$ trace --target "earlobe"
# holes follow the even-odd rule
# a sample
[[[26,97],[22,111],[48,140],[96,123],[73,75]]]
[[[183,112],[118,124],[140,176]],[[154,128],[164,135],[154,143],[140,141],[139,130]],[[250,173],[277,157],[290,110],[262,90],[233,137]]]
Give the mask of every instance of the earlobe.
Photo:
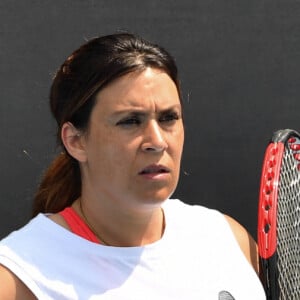
[[[74,126],[71,122],[67,122],[63,124],[61,131],[61,138],[65,148],[67,151],[72,157],[80,162],[85,162],[86,160],[84,137],[78,129],[74,127]]]

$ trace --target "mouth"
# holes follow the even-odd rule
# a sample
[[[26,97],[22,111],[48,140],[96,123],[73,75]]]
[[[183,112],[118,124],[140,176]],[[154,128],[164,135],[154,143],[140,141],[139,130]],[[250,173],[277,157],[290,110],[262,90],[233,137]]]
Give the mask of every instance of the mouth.
[[[139,175],[158,174],[163,174],[170,173],[170,170],[166,167],[162,165],[157,165],[153,164],[146,167],[141,171],[140,170]]]

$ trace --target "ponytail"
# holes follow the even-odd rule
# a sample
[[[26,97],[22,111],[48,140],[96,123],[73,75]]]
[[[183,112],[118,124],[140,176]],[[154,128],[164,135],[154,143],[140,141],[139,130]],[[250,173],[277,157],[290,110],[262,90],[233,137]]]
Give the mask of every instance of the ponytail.
[[[80,170],[78,162],[69,155],[64,153],[58,155],[50,165],[43,177],[37,192],[34,198],[33,209],[33,217],[40,213],[56,213],[71,205],[81,194],[81,185]]]

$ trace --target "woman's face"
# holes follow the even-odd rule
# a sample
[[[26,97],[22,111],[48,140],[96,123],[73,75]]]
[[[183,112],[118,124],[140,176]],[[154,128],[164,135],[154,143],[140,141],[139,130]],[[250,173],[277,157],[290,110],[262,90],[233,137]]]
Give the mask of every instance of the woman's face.
[[[118,205],[125,209],[131,207],[135,209],[148,206],[159,205],[172,194],[176,187],[179,177],[180,163],[184,139],[184,132],[181,105],[176,86],[167,74],[160,70],[149,68],[144,71],[130,73],[114,81],[98,93],[95,106],[91,114],[89,126],[83,140],[85,155],[81,163],[82,177],[82,196],[88,198]]]

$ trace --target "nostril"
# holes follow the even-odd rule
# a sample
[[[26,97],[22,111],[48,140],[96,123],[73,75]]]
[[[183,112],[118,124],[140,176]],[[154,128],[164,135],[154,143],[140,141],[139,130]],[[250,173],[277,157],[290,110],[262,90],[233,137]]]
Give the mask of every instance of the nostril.
[[[148,147],[144,150],[149,151],[154,151],[157,150],[153,147]]]
[[[144,144],[142,147],[142,150],[146,152],[161,152],[165,150],[167,148],[165,144],[155,145]]]

